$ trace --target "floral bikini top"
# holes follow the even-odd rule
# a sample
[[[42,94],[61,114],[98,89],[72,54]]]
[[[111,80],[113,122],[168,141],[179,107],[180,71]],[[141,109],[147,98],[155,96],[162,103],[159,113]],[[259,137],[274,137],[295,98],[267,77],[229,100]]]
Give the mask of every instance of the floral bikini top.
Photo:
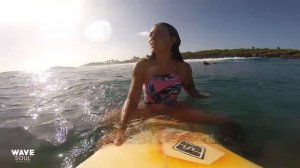
[[[174,73],[159,75],[154,75],[150,78],[148,82],[147,82],[143,85],[144,97],[144,102],[150,104],[155,104],[159,103],[168,104],[173,104],[177,102],[177,95],[180,93],[182,84],[178,76],[173,72]]]

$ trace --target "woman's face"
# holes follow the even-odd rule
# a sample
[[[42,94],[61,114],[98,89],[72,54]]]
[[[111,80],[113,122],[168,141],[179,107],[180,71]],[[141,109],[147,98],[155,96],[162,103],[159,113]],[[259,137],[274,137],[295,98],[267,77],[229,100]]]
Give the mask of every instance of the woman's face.
[[[175,37],[170,37],[168,29],[164,26],[157,26],[157,25],[153,27],[150,32],[149,39],[150,48],[151,48],[153,52],[157,53],[158,52],[162,52],[171,51],[171,48],[176,39]]]

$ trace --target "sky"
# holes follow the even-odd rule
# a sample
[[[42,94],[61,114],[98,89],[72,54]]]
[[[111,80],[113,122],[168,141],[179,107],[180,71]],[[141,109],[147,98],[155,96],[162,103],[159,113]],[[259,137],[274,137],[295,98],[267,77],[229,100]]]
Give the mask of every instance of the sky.
[[[134,56],[143,57],[150,52],[148,41],[148,33],[154,24],[160,22],[166,22],[174,26],[179,32],[182,42],[180,48],[182,52],[214,49],[249,48],[253,47],[262,48],[291,48],[300,49],[299,43],[300,35],[300,1],[296,0],[179,0],[0,0],[0,72],[17,70],[33,72],[40,71],[53,66],[78,66],[88,63],[112,59],[125,60]]]

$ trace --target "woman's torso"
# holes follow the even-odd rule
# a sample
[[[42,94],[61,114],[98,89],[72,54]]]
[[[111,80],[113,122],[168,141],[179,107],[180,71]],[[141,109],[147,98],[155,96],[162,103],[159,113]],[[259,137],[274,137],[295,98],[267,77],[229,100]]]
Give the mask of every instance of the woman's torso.
[[[184,78],[184,74],[182,66],[183,62],[175,61],[167,67],[161,67],[154,62],[156,61],[148,59],[146,62],[144,74],[143,88],[144,98],[144,102],[142,106],[150,109],[156,111],[161,111],[164,106],[173,104],[177,103],[177,97],[180,92],[182,88],[182,81]]]

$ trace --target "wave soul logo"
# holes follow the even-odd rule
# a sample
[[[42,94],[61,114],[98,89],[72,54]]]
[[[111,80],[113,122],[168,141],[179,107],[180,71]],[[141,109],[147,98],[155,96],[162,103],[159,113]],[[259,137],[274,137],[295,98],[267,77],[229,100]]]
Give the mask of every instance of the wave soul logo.
[[[11,152],[14,157],[16,162],[30,162],[31,159],[34,155],[34,149],[12,149]]]

